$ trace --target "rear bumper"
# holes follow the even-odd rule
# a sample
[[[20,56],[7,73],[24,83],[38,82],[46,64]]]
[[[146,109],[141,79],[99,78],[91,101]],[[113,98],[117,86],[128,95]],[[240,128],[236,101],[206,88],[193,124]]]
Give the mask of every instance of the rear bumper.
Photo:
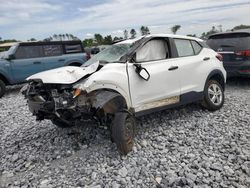
[[[224,67],[227,73],[227,77],[250,77],[250,61],[246,61],[246,62],[241,63],[237,65],[227,65],[226,61],[224,64]]]

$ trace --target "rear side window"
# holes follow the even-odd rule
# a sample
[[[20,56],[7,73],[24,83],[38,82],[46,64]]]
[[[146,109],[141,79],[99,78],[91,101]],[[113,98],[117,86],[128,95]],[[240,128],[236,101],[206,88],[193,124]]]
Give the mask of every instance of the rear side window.
[[[60,45],[44,45],[43,48],[44,52],[44,56],[48,57],[49,56],[59,56],[63,54],[62,50],[62,46]]]
[[[229,33],[227,34],[219,34],[211,36],[207,41],[207,45],[211,47],[213,50],[218,51],[233,51],[246,50],[250,49],[250,34],[248,33]]]
[[[68,44],[66,45],[65,46],[65,52],[66,54],[75,53],[82,53],[83,52],[81,44],[70,45]]]
[[[22,59],[35,58],[42,57],[43,55],[43,51],[42,46],[19,46],[15,54],[16,59]]]
[[[199,54],[202,49],[201,45],[195,41],[191,41],[193,48],[193,49],[195,53],[195,55]]]
[[[191,56],[194,55],[194,51],[192,45],[190,41],[185,39],[174,39],[174,40],[177,50],[179,57]]]

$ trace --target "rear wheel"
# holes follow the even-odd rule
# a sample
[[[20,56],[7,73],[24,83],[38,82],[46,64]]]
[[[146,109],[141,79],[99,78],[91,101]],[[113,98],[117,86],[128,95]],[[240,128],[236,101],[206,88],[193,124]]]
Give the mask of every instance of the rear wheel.
[[[135,130],[136,124],[135,120],[133,116],[126,112],[118,112],[117,114],[116,112],[112,125],[112,138],[113,140],[116,144],[118,149],[122,155],[126,155],[131,151],[134,144]]]
[[[223,88],[219,82],[215,80],[209,80],[206,85],[204,91],[204,98],[202,102],[202,106],[209,110],[210,111],[215,111],[219,109],[223,106],[224,102],[224,92]]]
[[[74,124],[73,123],[69,123],[58,118],[51,120],[52,123],[58,127],[63,128],[68,128],[74,126]]]
[[[6,88],[5,84],[1,79],[0,81],[0,98],[5,94]]]

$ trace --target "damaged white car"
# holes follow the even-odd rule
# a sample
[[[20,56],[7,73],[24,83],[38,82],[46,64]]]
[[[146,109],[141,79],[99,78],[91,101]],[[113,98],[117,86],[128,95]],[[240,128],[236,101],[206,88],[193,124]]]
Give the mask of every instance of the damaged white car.
[[[149,35],[145,37],[123,41],[113,45],[96,55],[81,67],[65,67],[39,73],[28,78],[29,84],[25,86],[22,90],[28,101],[28,105],[31,112],[40,120],[49,119],[56,125],[60,127],[68,127],[73,126],[77,123],[83,123],[92,120],[98,121],[100,124],[109,125],[112,139],[117,145],[120,152],[125,155],[132,149],[135,133],[136,117],[157,111],[182,105],[194,102],[199,102],[207,109],[213,111],[220,109],[224,102],[224,87],[226,80],[226,73],[223,67],[221,56],[209,48],[202,40],[195,38],[183,36],[161,34],[163,35]]]

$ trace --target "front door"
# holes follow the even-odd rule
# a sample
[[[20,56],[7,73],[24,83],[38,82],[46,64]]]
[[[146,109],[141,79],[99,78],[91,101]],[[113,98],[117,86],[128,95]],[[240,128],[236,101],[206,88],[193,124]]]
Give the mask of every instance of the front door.
[[[25,81],[26,78],[36,73],[40,72],[44,70],[44,67],[42,63],[42,46],[19,46],[15,54],[15,59],[14,59],[10,61],[12,73],[16,81],[17,82],[21,82]]]
[[[173,104],[178,103],[180,99],[180,73],[177,65],[173,59],[171,59],[171,54],[169,48],[168,40],[164,38],[155,38],[147,42],[144,46],[137,50],[135,57],[136,61],[136,64],[139,64],[149,72],[150,76],[148,81],[141,78],[135,70],[136,68],[133,63],[128,63],[128,72],[130,89],[132,105],[136,112],[147,110]]]

